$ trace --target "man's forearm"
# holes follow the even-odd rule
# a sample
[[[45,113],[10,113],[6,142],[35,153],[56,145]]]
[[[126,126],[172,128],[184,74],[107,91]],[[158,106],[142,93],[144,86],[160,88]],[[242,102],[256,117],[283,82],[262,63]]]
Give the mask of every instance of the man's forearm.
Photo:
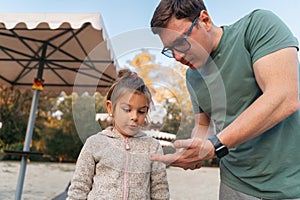
[[[195,126],[192,131],[191,138],[196,138],[207,139],[212,133],[213,135],[214,129],[214,127],[212,126],[196,125]]]
[[[230,148],[240,144],[253,138],[261,134],[267,130],[271,128],[294,112],[299,108],[299,102],[295,101],[291,103],[288,99],[284,99],[280,101],[269,100],[276,97],[276,95],[265,96],[263,95],[247,109],[231,124],[227,127],[219,134],[219,138],[226,146]]]

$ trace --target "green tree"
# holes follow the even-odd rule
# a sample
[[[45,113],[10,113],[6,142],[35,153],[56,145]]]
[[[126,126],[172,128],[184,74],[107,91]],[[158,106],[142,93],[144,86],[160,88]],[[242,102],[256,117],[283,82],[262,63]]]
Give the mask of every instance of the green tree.
[[[172,134],[177,134],[180,125],[179,121],[181,121],[181,111],[178,105],[175,103],[170,102],[168,99],[166,99],[164,104],[167,111],[167,113],[165,118],[165,122],[161,130],[161,131],[165,132],[174,133]]]
[[[57,97],[57,94],[52,92],[48,93],[40,92],[39,104],[37,110],[33,135],[32,134],[31,150],[42,151],[48,156],[62,160],[74,160],[76,159],[84,141],[89,136],[101,130],[99,124],[95,119],[95,113],[102,112],[106,112],[105,106],[105,99],[100,93],[96,93],[92,96],[86,95],[67,95],[63,93]],[[0,130],[0,148],[8,148],[12,150],[22,150],[26,131],[27,124],[31,106],[32,96],[32,90],[27,90],[22,93],[18,90],[13,90],[9,88],[0,87],[0,121],[3,124]],[[77,112],[80,116],[80,122],[75,124],[74,118]],[[62,113],[60,117],[55,115],[58,111]],[[14,159],[20,159],[19,157]]]
[[[57,98],[57,102],[52,109],[52,114],[59,110],[62,114],[60,118],[58,118],[55,116],[48,116],[51,118],[48,122],[47,126],[48,128],[44,132],[44,136],[47,149],[47,154],[54,158],[57,158],[61,161],[72,160],[76,160],[84,142],[85,142],[86,138],[93,134],[98,133],[101,129],[99,124],[95,119],[95,113],[101,112],[105,112],[105,100],[103,96],[99,93],[95,93],[92,97],[86,94],[80,95],[75,94],[71,95],[67,95],[63,94]]]
[[[92,96],[86,95],[79,96],[77,95],[73,95],[73,116],[77,132],[79,136],[84,143],[88,136],[90,136],[102,130],[102,128],[99,123],[95,118],[96,117],[96,113],[105,112],[106,112],[105,105],[105,99],[101,95],[97,93]]]
[[[30,103],[31,98],[25,95],[22,95],[19,90],[13,90],[10,88],[5,88],[0,85],[0,122],[2,122],[2,127],[0,130],[0,140],[5,144],[6,148],[15,143],[19,143],[23,141],[25,136],[26,128],[26,124],[28,116],[29,110],[30,108],[27,107],[28,103]]]

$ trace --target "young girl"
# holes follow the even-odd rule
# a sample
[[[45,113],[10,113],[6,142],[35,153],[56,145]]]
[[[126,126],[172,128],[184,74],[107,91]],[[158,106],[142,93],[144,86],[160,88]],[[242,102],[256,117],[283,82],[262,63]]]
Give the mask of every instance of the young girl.
[[[109,114],[112,118],[114,123],[112,130],[105,130],[87,139],[78,158],[75,170],[68,193],[68,199],[92,199],[115,200],[119,199],[123,200],[127,199],[134,200],[161,199],[169,199],[169,192],[165,165],[159,162],[154,162],[150,160],[150,155],[154,153],[162,153],[162,149],[158,141],[148,136],[140,130],[147,120],[146,118],[151,102],[151,94],[144,82],[136,73],[128,72],[115,83],[110,89],[107,96],[106,107]]]

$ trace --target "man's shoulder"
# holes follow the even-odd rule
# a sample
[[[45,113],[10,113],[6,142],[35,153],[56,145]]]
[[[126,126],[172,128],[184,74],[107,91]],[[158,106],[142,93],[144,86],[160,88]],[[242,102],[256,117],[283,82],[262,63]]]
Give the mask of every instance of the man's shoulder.
[[[275,14],[271,11],[262,9],[255,9],[238,20],[234,23],[230,25],[232,26],[229,25],[229,27],[233,27],[240,26],[240,25],[245,23],[247,24],[252,22],[256,23],[258,21],[262,21],[260,20],[269,18],[271,19],[274,18]]]
[[[273,11],[262,9],[256,9],[252,11],[248,14],[251,15],[268,15],[274,12],[271,12]]]
[[[233,25],[235,24],[239,24],[240,22],[247,21],[249,22],[259,20],[266,19],[270,18],[271,19],[275,17],[276,16],[273,12],[269,10],[259,9],[255,9],[238,20],[237,22],[233,23]]]
[[[245,35],[246,39],[248,37],[252,37],[257,34],[259,35],[264,33],[265,32],[270,30],[270,27],[273,27],[274,23],[276,26],[280,26],[280,20],[278,16],[276,14],[269,10],[259,9],[255,9],[246,15],[236,22],[231,25],[227,27],[227,31],[231,33],[231,35],[234,35],[234,33],[241,35]]]
[[[258,9],[254,10],[248,14],[248,17],[256,19],[260,19],[260,20],[264,18],[271,18],[271,19],[275,17],[276,16],[272,11],[263,9]]]

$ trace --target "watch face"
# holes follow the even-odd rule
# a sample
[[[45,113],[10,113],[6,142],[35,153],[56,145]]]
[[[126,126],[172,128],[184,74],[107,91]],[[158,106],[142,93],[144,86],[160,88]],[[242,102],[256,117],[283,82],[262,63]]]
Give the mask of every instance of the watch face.
[[[216,152],[217,157],[220,158],[221,158],[228,154],[229,152],[226,146],[224,145],[221,146],[215,150]]]

